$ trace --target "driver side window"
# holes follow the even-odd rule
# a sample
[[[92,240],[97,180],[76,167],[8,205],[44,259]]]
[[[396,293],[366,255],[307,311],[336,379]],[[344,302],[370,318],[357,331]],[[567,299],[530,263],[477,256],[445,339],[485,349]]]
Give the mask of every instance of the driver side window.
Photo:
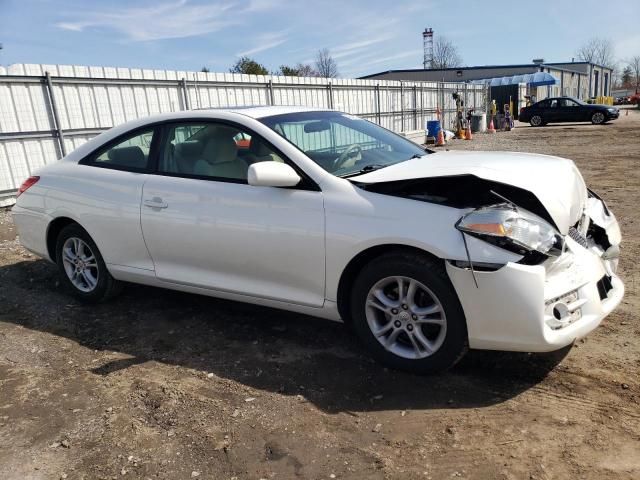
[[[267,161],[285,162],[281,156],[261,138],[234,126],[212,122],[186,123],[172,124],[167,127],[164,144],[160,158],[158,169],[160,173],[179,176],[232,181],[245,184],[249,166],[253,163]]]

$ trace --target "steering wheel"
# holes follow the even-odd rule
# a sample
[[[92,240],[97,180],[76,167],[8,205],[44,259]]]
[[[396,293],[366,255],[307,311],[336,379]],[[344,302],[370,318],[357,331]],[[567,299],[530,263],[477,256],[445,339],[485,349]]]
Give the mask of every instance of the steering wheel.
[[[359,144],[352,144],[337,158],[333,161],[333,171],[336,171],[343,167],[347,162],[356,156],[361,155],[362,149]]]

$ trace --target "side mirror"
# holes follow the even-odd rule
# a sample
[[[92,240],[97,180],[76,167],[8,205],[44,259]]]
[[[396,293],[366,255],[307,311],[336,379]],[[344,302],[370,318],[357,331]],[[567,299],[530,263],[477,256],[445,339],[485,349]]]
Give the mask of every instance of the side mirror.
[[[273,161],[256,162],[250,165],[248,171],[248,181],[249,185],[256,186],[285,187],[290,187],[295,186],[302,180],[292,167],[284,163]]]

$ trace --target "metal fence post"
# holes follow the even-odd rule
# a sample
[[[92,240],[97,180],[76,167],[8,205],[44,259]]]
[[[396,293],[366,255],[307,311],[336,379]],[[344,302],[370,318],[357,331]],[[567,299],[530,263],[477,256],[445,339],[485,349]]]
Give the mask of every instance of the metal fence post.
[[[414,130],[418,130],[418,104],[417,89],[417,85],[414,84],[413,89],[413,93],[414,113]]]
[[[333,109],[334,107],[334,101],[333,92],[332,83],[333,82],[329,81],[328,86],[328,100],[329,108]]]
[[[269,79],[267,86],[268,90],[269,96],[270,105],[275,105],[274,88],[272,79]]]
[[[190,104],[188,92],[187,87],[186,79],[183,77],[180,82],[181,90],[182,88],[183,101],[183,105],[185,110],[190,110]]]
[[[381,122],[381,99],[380,88],[380,84],[376,84],[375,88],[376,96],[376,112],[377,122],[380,126]]]
[[[400,104],[401,126],[401,132],[404,132],[405,130],[404,107],[404,85],[402,81],[400,83]]]
[[[51,77],[48,71],[45,72],[46,86],[51,111],[54,123],[54,130],[56,130],[56,134],[58,141],[59,148],[61,153],[62,157],[66,156],[66,148],[64,142],[64,138],[59,116],[52,83]]]

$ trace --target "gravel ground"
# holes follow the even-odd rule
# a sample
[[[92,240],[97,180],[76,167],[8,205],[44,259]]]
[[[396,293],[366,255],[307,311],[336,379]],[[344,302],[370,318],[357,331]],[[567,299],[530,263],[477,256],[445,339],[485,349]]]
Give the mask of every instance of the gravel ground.
[[[456,141],[446,148],[540,152],[573,158],[589,184],[605,198],[621,222],[624,238],[621,268],[628,290],[621,306],[592,334],[574,346],[547,356],[473,351],[449,373],[433,377],[417,377],[384,369],[370,361],[341,325],[270,309],[132,285],[114,302],[93,307],[80,305],[61,289],[53,266],[32,256],[18,245],[8,212],[0,212],[0,479],[191,479],[353,479],[473,478],[477,479],[640,478],[639,280],[640,228],[637,212],[640,201],[640,113],[633,111],[612,124],[600,127],[582,124],[533,129],[523,125],[508,133],[477,135],[472,142]]]

